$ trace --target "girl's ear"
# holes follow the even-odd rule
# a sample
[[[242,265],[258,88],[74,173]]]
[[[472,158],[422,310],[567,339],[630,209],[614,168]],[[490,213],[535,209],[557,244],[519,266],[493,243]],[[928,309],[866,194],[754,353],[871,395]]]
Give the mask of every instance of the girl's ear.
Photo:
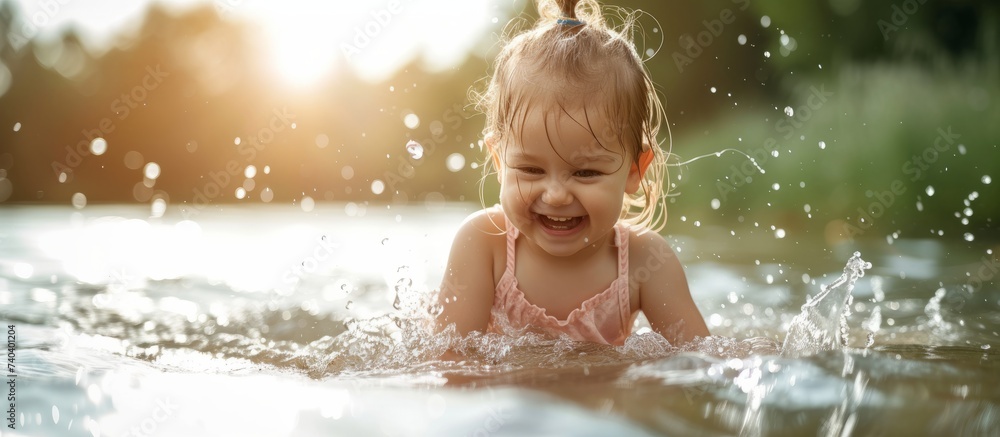
[[[497,173],[498,181],[500,178],[502,168],[501,165],[501,160],[499,154],[500,152],[497,146],[497,142],[495,134],[491,132],[486,134],[484,138],[484,142],[486,146],[492,160]]]
[[[633,163],[629,172],[626,183],[626,191],[631,194],[635,193],[639,190],[642,178],[655,157],[654,151],[650,148],[644,151],[645,152],[640,153],[636,163]]]

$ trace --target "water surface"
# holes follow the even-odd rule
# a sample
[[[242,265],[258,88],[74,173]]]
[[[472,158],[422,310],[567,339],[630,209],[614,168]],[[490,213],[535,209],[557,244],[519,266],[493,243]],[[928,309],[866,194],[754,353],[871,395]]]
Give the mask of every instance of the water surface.
[[[1000,368],[997,355],[1000,295],[990,273],[988,243],[951,244],[942,240],[897,240],[890,244],[842,243],[834,248],[814,239],[703,229],[696,235],[669,235],[684,264],[696,300],[715,337],[677,348],[649,331],[641,320],[625,347],[606,347],[533,337],[474,336],[464,339],[429,334],[428,321],[435,311],[428,297],[440,280],[454,231],[475,205],[454,205],[435,209],[321,204],[309,213],[290,206],[230,206],[208,209],[189,220],[177,214],[150,220],[146,208],[92,205],[80,210],[60,207],[6,206],[0,212],[0,316],[17,331],[17,430],[5,435],[454,435],[990,435],[1000,421]],[[434,359],[450,343],[466,351],[470,359],[456,364]]]

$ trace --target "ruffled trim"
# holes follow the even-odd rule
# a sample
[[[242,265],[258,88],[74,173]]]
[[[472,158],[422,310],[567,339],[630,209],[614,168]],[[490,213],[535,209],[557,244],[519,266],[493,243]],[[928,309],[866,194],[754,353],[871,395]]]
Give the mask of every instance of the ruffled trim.
[[[599,343],[622,345],[631,331],[631,313],[629,304],[628,263],[628,240],[629,234],[627,225],[620,223],[615,227],[618,252],[618,276],[607,289],[585,300],[563,320],[547,314],[546,310],[528,301],[518,286],[514,270],[514,243],[518,235],[517,229],[508,224],[507,249],[507,267],[497,286],[492,312],[506,315],[512,327],[522,327],[529,324],[542,329],[554,335],[565,334],[574,339]],[[610,311],[597,311],[606,308],[598,308],[611,302],[616,303],[619,322],[618,335],[614,338],[606,338],[600,329],[601,321],[594,318],[599,313],[606,314]],[[617,300],[608,294],[617,294]]]

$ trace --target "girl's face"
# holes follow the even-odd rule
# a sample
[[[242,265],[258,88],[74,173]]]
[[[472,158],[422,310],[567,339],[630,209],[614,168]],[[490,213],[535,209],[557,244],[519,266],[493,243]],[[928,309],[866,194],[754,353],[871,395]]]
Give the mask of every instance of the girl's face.
[[[590,245],[604,243],[621,214],[624,193],[638,190],[641,176],[632,164],[633,159],[619,141],[604,118],[591,113],[589,117],[581,110],[557,111],[547,114],[539,110],[530,110],[523,122],[520,132],[510,132],[497,152],[502,153],[498,164],[501,187],[500,201],[507,218],[531,242],[552,256],[570,256]]]

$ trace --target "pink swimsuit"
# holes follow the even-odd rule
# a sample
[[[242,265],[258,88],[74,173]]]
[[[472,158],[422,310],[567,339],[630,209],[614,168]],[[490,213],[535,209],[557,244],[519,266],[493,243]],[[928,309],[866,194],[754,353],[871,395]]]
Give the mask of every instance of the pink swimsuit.
[[[506,250],[506,269],[496,288],[489,327],[490,332],[501,332],[495,320],[505,316],[511,328],[518,329],[530,327],[552,337],[558,337],[564,334],[575,340],[615,345],[622,345],[631,332],[632,317],[629,302],[628,263],[628,248],[629,232],[626,224],[620,223],[615,226],[616,242],[618,249],[618,276],[607,289],[583,302],[579,308],[573,310],[564,321],[546,314],[545,310],[527,301],[522,291],[518,289],[515,273],[515,240],[520,232],[508,222]]]

